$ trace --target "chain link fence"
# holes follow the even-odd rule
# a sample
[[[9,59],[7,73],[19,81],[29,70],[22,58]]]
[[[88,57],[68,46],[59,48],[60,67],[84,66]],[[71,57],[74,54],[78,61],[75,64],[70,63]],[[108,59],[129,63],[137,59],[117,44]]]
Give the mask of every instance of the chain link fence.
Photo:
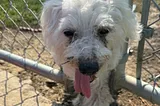
[[[60,82],[63,80],[63,76],[61,72],[58,73],[57,70],[53,70],[51,67],[59,68],[54,62],[51,55],[46,49],[44,45],[42,40],[42,36],[39,21],[41,10],[44,0],[11,0],[5,1],[7,0],[1,0],[0,5],[0,60],[0,77],[0,106],[27,106],[32,104],[34,106],[51,106],[54,99],[48,100],[49,96],[41,93],[43,87],[37,88],[36,81],[34,86],[33,83],[33,79],[36,75],[32,72],[35,72],[47,78]],[[160,2],[153,0],[143,0],[142,16],[141,21],[144,26],[143,36],[141,41],[139,42],[137,58],[136,65],[137,63],[137,70],[136,75],[137,79],[141,79],[150,84],[154,87],[160,88],[160,27]],[[160,97],[160,93],[156,93],[157,96],[150,98],[149,100],[154,103],[160,103],[156,102],[155,98]],[[42,80],[46,81],[48,80],[41,78],[43,77],[38,78],[41,83]],[[22,69],[18,67],[17,66],[23,67]],[[150,16],[148,21],[148,14]],[[56,100],[57,101],[61,101],[60,99]],[[11,63],[13,64],[8,64],[7,62]],[[125,83],[124,86],[128,86]],[[150,20],[152,19],[152,18],[156,20]],[[152,33],[154,29],[154,34]],[[138,92],[132,92],[137,93]]]
[[[36,62],[45,64],[49,66],[54,66],[54,62],[50,54],[45,48],[45,47],[42,42],[41,37],[42,39],[42,34],[40,33],[41,29],[40,30],[39,20],[41,8],[43,4],[41,0],[34,0],[36,1],[28,0],[1,0],[0,5],[0,49],[4,50],[17,55],[21,56],[21,57],[30,59],[36,61]],[[48,99],[39,94],[39,93],[36,88],[31,84],[33,84],[31,78],[26,78],[29,76],[36,76],[29,70],[27,70],[26,66],[22,62],[23,60],[19,63],[22,63],[22,67],[24,67],[24,69],[19,68],[13,65],[9,64],[2,60],[0,60],[0,106],[51,106],[52,102]],[[22,71],[28,71],[26,72],[30,74],[27,74]],[[33,29],[31,28],[37,28],[37,31]],[[28,31],[28,29],[32,29],[32,30]],[[6,56],[1,56],[4,57]]]
[[[137,71],[136,75],[137,79],[141,79],[141,78],[146,81],[150,83],[152,82],[153,86],[157,86],[160,87],[160,82],[159,84],[160,78],[160,58],[160,46],[159,42],[160,38],[160,6],[159,6],[160,4],[154,0],[149,0],[147,1],[143,1],[143,5],[142,12],[141,22],[144,26],[143,36],[142,39],[139,43],[138,47],[137,62]],[[147,80],[145,79],[148,78]],[[147,73],[149,74],[146,74]]]

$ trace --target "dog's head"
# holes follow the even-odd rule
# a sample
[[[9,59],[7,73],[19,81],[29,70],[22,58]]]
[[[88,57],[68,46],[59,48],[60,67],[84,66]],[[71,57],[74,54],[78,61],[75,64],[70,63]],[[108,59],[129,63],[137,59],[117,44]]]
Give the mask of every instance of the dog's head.
[[[122,56],[123,49],[126,38],[135,39],[139,39],[139,33],[141,29],[136,20],[134,14],[131,10],[128,4],[127,0],[50,0],[45,3],[42,13],[41,22],[43,31],[44,39],[46,45],[49,49],[53,55],[54,59],[57,64],[62,65],[64,72],[69,76],[76,79],[75,76],[81,77],[85,79],[87,77],[83,77],[83,75],[88,77],[94,75],[105,65],[106,70],[110,70],[115,68]]]

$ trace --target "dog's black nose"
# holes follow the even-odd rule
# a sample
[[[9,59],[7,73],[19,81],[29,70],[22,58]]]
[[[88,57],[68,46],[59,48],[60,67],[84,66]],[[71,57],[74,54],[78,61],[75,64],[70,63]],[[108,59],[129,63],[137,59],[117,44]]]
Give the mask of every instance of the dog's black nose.
[[[99,69],[99,65],[97,61],[93,60],[87,60],[79,59],[79,69],[82,74],[91,75],[95,74]]]

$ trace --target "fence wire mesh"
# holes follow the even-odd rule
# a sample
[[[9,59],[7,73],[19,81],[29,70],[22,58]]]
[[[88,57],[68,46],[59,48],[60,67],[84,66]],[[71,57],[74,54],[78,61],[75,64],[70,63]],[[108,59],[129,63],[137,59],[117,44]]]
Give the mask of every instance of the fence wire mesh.
[[[0,49],[2,49],[18,55],[47,65],[52,67],[54,66],[54,62],[49,52],[48,52],[43,44],[42,40],[42,36],[40,27],[39,22],[41,8],[43,4],[41,0],[34,0],[36,1],[28,0],[1,0],[0,3]],[[35,74],[28,70],[19,68],[4,61],[0,60],[0,106],[50,106],[52,105],[50,100],[45,97],[41,96],[44,94],[39,95],[38,91],[42,91],[42,87],[39,87],[37,91],[36,87],[40,85],[44,86],[45,88],[44,83],[45,81],[49,81],[49,80]],[[39,84],[36,85],[37,81],[39,78]],[[54,93],[55,91],[51,90],[50,92]],[[24,71],[24,70],[28,72],[24,72]],[[44,82],[42,82],[43,79]]]
[[[149,13],[149,18],[148,23],[146,28],[148,28],[146,29],[154,28],[154,34],[148,39],[149,38],[145,38],[144,53],[140,55],[144,56],[143,57],[142,62],[143,64],[141,68],[142,68],[142,79],[148,82],[148,83],[152,83],[154,87],[155,86],[156,86],[160,87],[160,42],[159,44],[160,40],[160,5],[159,1],[156,2],[155,0],[151,0],[151,5]]]
[[[39,22],[41,8],[45,0],[1,0],[0,5],[0,49],[2,49],[18,55],[44,64],[53,67],[57,67],[54,62],[50,53],[46,49],[42,41],[42,36],[40,26],[40,20]],[[30,106],[31,104],[34,106],[51,106],[51,101],[61,101],[63,100],[58,96],[63,94],[62,93],[61,85],[57,90],[51,87],[58,85],[54,83],[50,83],[47,79],[41,77],[37,77],[37,75],[28,70],[22,69],[15,66],[7,63],[4,61],[0,60],[0,106]],[[153,27],[155,30],[153,37],[150,39],[145,39],[146,44],[145,45],[144,54],[142,54],[143,58],[143,67],[141,67],[143,70],[141,75],[143,80],[152,84],[156,86],[160,87],[160,29],[160,6],[159,8],[160,3],[159,1],[151,0],[152,2],[150,11],[149,22],[148,27]],[[55,94],[60,91],[61,93],[53,97],[51,95]],[[46,88],[43,90],[44,85]],[[29,72],[24,72],[24,70]],[[40,83],[39,85],[35,83]],[[52,88],[50,91],[49,88]],[[40,85],[40,87],[36,87]],[[147,104],[148,106],[151,104]]]
[[[42,42],[41,37],[41,33],[38,33],[38,32],[42,31],[38,28],[40,28],[39,22],[39,18],[42,4],[42,1],[38,0],[34,1],[27,1],[23,0],[19,1],[13,0],[5,1],[7,0],[2,0],[1,5],[0,3],[1,14],[2,16],[0,20],[0,28],[1,30],[0,35],[1,40],[0,38],[1,43],[0,45],[2,49],[6,50],[24,57],[27,58],[52,66],[54,63],[51,62],[53,61],[47,61],[52,59],[52,58],[45,48]],[[37,33],[34,33],[36,30],[34,29],[33,31],[33,28],[37,28],[37,32]],[[28,31],[26,30],[30,30],[30,32],[25,32],[25,33],[22,31]],[[32,3],[33,5],[33,7],[29,5]],[[24,28],[27,27],[26,29]]]
[[[22,78],[20,77],[15,76],[12,74],[10,74],[6,69],[5,71],[1,70],[0,71],[0,101],[0,105],[3,106],[45,106],[49,105],[51,106],[51,101],[47,100],[47,99],[40,95],[39,94],[33,86],[31,86],[31,80],[22,80]]]

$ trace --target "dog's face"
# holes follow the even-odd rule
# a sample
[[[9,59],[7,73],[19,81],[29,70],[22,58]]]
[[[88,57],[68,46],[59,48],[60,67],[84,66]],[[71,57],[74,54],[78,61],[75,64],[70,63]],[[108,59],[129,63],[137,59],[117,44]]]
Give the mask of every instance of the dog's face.
[[[75,75],[76,76],[80,76],[84,79],[83,75],[88,76],[92,76],[100,72],[100,71],[104,65],[107,71],[115,68],[122,56],[123,48],[125,41],[126,43],[126,38],[131,38],[135,39],[139,38],[137,29],[138,25],[135,19],[135,17],[128,5],[126,0],[51,0],[46,2],[43,10],[41,19],[44,37],[46,45],[49,49],[53,55],[54,59],[58,65],[62,65],[64,71],[67,75],[76,79]],[[105,71],[104,69],[101,71]]]

